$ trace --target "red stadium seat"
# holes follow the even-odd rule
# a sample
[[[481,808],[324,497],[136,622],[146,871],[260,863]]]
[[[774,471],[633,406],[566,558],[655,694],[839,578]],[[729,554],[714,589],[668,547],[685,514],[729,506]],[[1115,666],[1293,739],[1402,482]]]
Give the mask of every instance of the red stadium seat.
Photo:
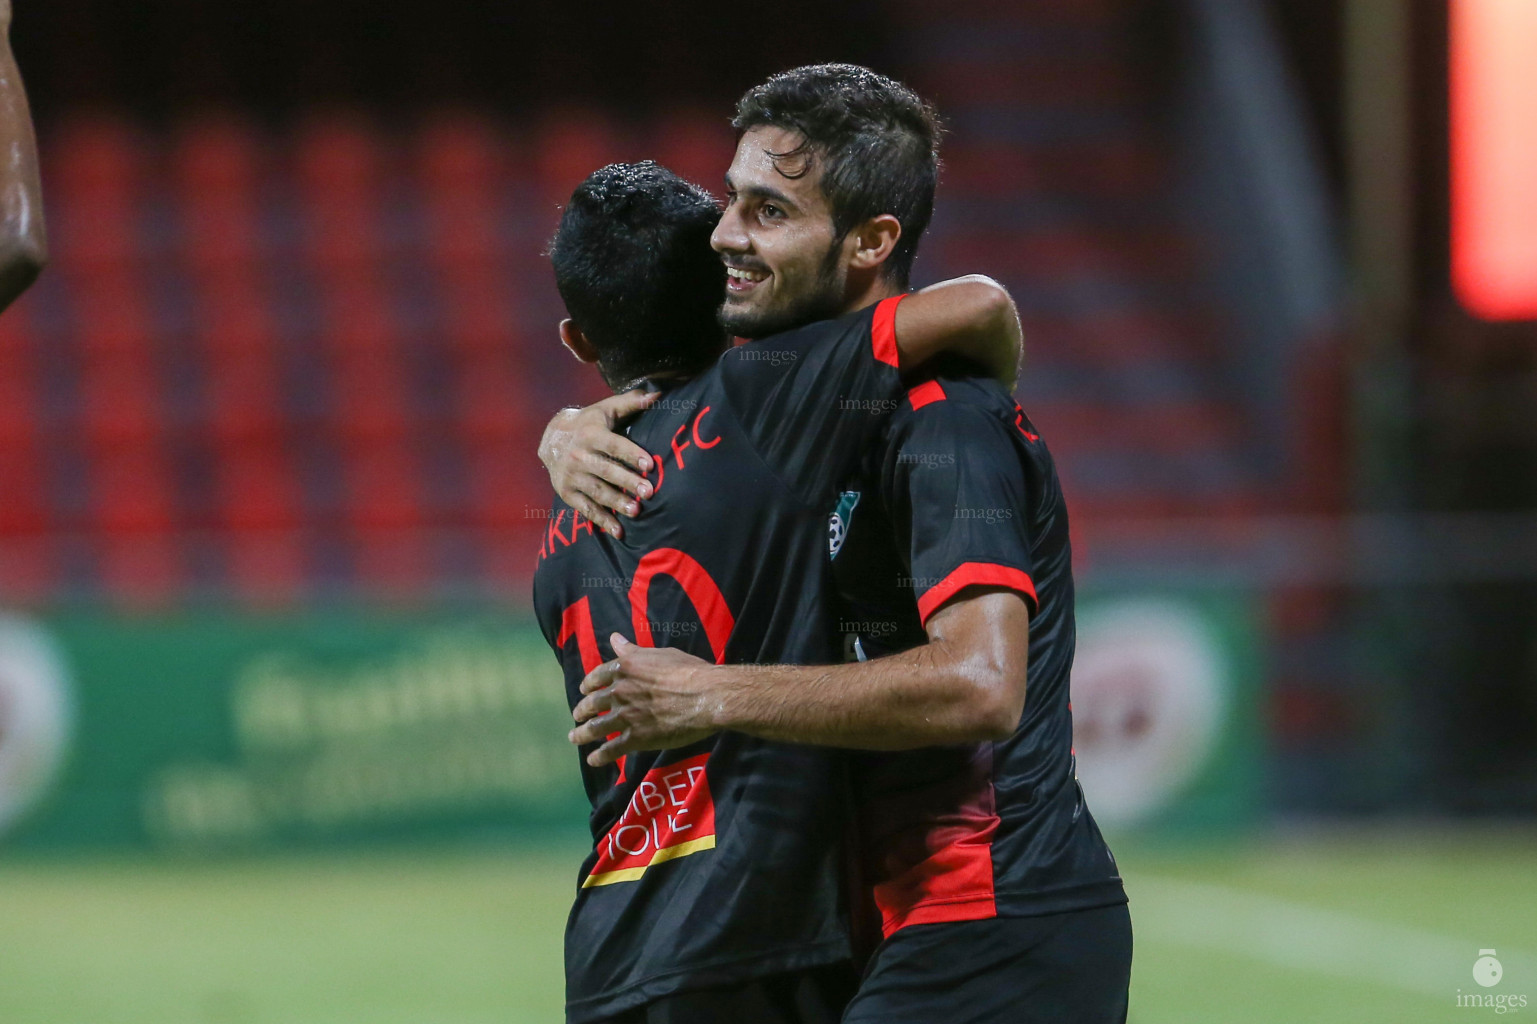
[[[382,261],[380,194],[385,172],[385,153],[381,139],[364,118],[343,113],[313,120],[300,134],[295,156],[306,225],[305,245],[312,261],[324,277],[372,272]]]
[[[296,168],[301,186],[315,199],[348,200],[371,192],[379,186],[384,164],[382,140],[366,116],[356,112],[338,111],[312,118],[299,132],[295,154]]]
[[[134,536],[167,532],[175,525],[174,500],[169,469],[160,451],[152,449],[133,449],[114,453],[99,453],[92,461],[90,474],[93,506],[92,519],[99,528],[107,533]]]
[[[334,274],[325,282],[322,315],[325,347],[340,358],[380,359],[393,357],[401,335],[393,310],[393,294],[373,273],[347,271]]]
[[[47,159],[43,161],[45,184],[63,207],[107,202],[118,205],[129,205],[136,199],[147,172],[148,155],[143,140],[125,119],[109,115],[92,115],[69,119],[43,140]]]
[[[228,580],[244,603],[258,607],[287,606],[292,604],[302,595],[307,569],[305,552],[302,535],[296,530],[243,530],[231,533],[226,538],[225,548]]]
[[[427,536],[416,528],[362,528],[353,533],[352,540],[354,571],[362,593],[371,600],[397,600],[419,595],[433,583],[431,551]]]
[[[55,547],[52,537],[45,533],[35,533],[23,536],[0,536],[0,600],[9,606],[43,605],[52,597],[56,586],[58,569]]]
[[[183,259],[195,274],[239,272],[253,273],[262,257],[258,207],[263,158],[255,131],[238,118],[227,116],[206,118],[183,128],[175,142],[170,161],[182,228]]]
[[[176,599],[185,583],[185,566],[181,549],[175,535],[167,530],[141,531],[133,535],[109,534],[99,538],[98,557],[100,580],[107,595],[113,603],[136,610],[165,608]]]
[[[50,199],[50,244],[55,267],[86,273],[129,266],[139,260],[142,244],[139,207],[148,170],[148,154],[142,139],[123,121],[109,117],[74,118],[46,139],[42,159],[45,192]]]
[[[36,536],[45,533],[51,526],[48,477],[37,448],[31,443],[0,444],[0,529],[0,539],[10,540],[20,537]]]
[[[461,437],[477,447],[511,448],[519,445],[530,448],[537,445],[542,423],[547,417],[542,407],[537,411],[531,409],[527,389],[515,375],[512,364],[505,352],[487,352],[484,357],[465,361],[460,364],[456,392],[455,421]]]
[[[429,195],[458,198],[466,196],[483,197],[494,195],[501,191],[508,169],[509,156],[507,142],[498,126],[484,117],[464,112],[445,112],[434,116],[425,124],[416,141],[415,150],[419,178]]]
[[[302,522],[302,493],[291,461],[281,448],[276,446],[248,445],[219,452],[216,462],[216,481],[217,521],[221,527],[236,533],[259,533],[297,530]]]
[[[247,273],[203,277],[197,296],[195,333],[205,356],[216,361],[260,356],[276,364],[279,340],[269,304],[253,278]]]
[[[286,432],[287,424],[283,406],[283,394],[277,369],[268,352],[252,350],[214,359],[205,364],[204,404],[205,410],[202,419],[209,431],[209,438],[221,452],[249,445],[270,445],[281,439]]]
[[[535,131],[533,139],[533,164],[538,187],[538,205],[535,227],[543,236],[551,233],[558,220],[558,208],[565,203],[576,186],[592,172],[608,163],[641,159],[645,155],[638,146],[625,140],[611,120],[597,111],[577,107],[552,111]]]
[[[491,195],[429,195],[425,204],[428,252],[441,274],[452,275],[467,270],[472,273],[485,269],[498,269],[499,262],[505,258],[506,242],[501,224],[502,214],[500,203]]]
[[[477,362],[488,359],[505,358],[515,350],[517,340],[512,292],[514,282],[510,274],[499,274],[486,270],[444,274],[440,280],[443,316],[443,340],[448,351],[460,362]]]
[[[80,350],[88,365],[97,361],[114,362],[120,359],[149,360],[152,356],[154,331],[148,307],[144,280],[138,274],[125,271],[92,274],[88,281],[78,281],[74,310]]]
[[[414,451],[402,445],[381,445],[346,452],[343,472],[347,494],[345,516],[352,528],[393,530],[419,528],[425,521],[419,459]]]
[[[129,354],[112,358],[101,358],[84,368],[80,381],[81,405],[79,412],[81,432],[88,444],[97,451],[123,451],[152,448],[159,442],[164,426],[163,414],[156,377],[151,366],[141,358]]]
[[[651,145],[646,154],[683,177],[710,190],[713,194],[722,195],[723,177],[732,160],[735,138],[729,120],[722,111],[693,108],[679,108],[665,113],[652,127]]]
[[[175,139],[171,159],[173,177],[179,188],[191,195],[216,199],[234,195],[249,196],[254,193],[261,178],[264,159],[261,140],[255,127],[234,113],[206,116],[182,127]]]
[[[392,350],[382,349],[372,353],[346,353],[333,362],[331,406],[332,420],[336,433],[349,445],[362,446],[376,445],[383,442],[398,443],[408,435],[415,421],[414,411],[408,396],[404,371]]]
[[[159,606],[174,598],[183,583],[185,567],[176,534],[175,505],[169,468],[158,451],[135,450],[97,456],[91,465],[92,518],[97,528],[99,572],[107,593],[117,602],[135,606]]]
[[[32,444],[40,433],[39,420],[41,405],[27,325],[27,310],[13,307],[0,318],[0,452]],[[0,493],[7,493],[4,488],[0,486]]]
[[[520,527],[543,527],[552,494],[546,474],[533,448],[519,445],[499,446],[486,445],[469,451],[471,516],[476,525],[491,532]]]

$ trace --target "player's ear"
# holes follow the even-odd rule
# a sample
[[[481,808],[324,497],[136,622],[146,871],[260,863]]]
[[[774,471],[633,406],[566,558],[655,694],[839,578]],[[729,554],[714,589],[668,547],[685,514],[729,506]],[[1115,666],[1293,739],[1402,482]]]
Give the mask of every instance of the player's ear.
[[[571,319],[567,318],[562,320],[559,325],[559,332],[562,343],[579,361],[590,364],[596,364],[599,360],[598,352]]]
[[[892,214],[881,214],[863,223],[853,232],[854,246],[850,264],[852,269],[866,270],[878,267],[890,257],[901,236],[902,231],[900,221]]]

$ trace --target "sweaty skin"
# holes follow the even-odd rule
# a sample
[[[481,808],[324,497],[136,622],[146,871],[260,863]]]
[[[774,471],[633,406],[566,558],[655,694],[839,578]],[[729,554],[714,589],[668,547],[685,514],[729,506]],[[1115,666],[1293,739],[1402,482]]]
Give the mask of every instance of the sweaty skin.
[[[784,129],[762,127],[744,131],[726,178],[727,203],[711,242],[729,269],[722,316],[728,327],[756,337],[860,309],[899,292],[882,269],[902,235],[898,218],[884,213],[856,226],[835,244],[831,210],[820,186],[820,169],[805,156],[777,160],[773,155],[794,150],[802,137]],[[983,364],[1011,390],[1016,380],[1023,342],[1018,316],[1006,290],[986,277],[972,276],[926,288],[899,304],[895,326],[902,370],[907,373],[943,350]],[[591,407],[558,412],[545,431],[538,450],[559,497],[615,538],[623,535],[619,516],[634,516],[650,491],[643,479],[651,460],[639,447],[613,432],[617,418],[612,398]]]
[[[633,751],[675,748],[727,729],[776,741],[884,751],[1002,739],[1014,733],[1024,708],[1029,636],[1029,606],[1015,591],[979,587],[964,591],[933,614],[925,625],[929,643],[872,661],[827,666],[715,665],[676,649],[639,647],[615,632],[610,639],[617,657],[588,673],[580,687],[585,696],[572,713],[578,725],[568,736],[576,746],[610,739],[587,757],[595,768]]]
[[[0,0],[0,311],[6,308],[35,281],[47,260],[47,245],[35,135],[22,82],[8,39],[13,14],[10,0]]]

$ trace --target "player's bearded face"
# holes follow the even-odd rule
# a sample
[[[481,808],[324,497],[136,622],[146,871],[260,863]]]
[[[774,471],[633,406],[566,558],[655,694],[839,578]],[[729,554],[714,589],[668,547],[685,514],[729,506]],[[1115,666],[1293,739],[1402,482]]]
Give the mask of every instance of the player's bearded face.
[[[757,128],[744,133],[728,176],[728,205],[711,241],[728,268],[727,291],[719,316],[727,332],[745,338],[758,338],[842,313],[846,283],[845,240],[835,237],[830,209],[820,191],[818,167],[804,155],[784,157],[800,143],[799,135],[779,129]]]

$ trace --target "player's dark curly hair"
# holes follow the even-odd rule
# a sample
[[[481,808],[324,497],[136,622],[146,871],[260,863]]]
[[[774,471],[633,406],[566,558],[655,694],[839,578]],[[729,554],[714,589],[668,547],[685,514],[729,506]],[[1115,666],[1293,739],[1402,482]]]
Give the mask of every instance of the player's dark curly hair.
[[[631,164],[612,164],[595,171],[574,191],[548,249],[558,290],[572,320],[599,353],[599,369],[610,386],[619,389],[641,377],[665,371],[695,372],[717,358],[727,342],[715,315],[725,291],[725,269],[709,242],[721,212],[709,193],[650,160]]]
[[[739,134],[756,127],[767,126],[797,131],[805,140],[797,149],[774,155],[782,173],[798,178],[820,162],[820,188],[831,206],[836,236],[841,239],[858,224],[881,214],[893,214],[903,227],[900,240],[883,268],[889,279],[905,288],[921,237],[931,218],[939,168],[938,148],[942,127],[935,110],[904,84],[860,66],[834,63],[807,66],[780,73],[748,91],[739,101],[733,123]]]

